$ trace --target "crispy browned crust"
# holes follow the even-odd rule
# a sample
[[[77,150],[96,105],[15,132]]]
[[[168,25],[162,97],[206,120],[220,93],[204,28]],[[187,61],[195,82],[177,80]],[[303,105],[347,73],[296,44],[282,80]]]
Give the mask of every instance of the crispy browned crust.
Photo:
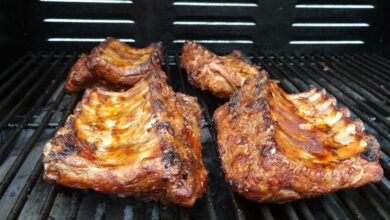
[[[77,92],[81,90],[80,85],[85,84],[86,84],[87,81],[91,86],[95,83],[95,79],[94,77],[86,66],[85,64],[89,56],[84,54],[80,56],[80,57],[75,64],[74,64],[69,73],[66,80],[65,89],[69,92]],[[84,85],[87,86],[89,85]]]
[[[121,196],[143,196],[166,203],[170,202],[185,206],[192,206],[197,198],[201,196],[205,190],[207,183],[207,172],[202,160],[200,123],[201,111],[196,98],[173,92],[164,79],[154,71],[129,90],[122,92],[115,92],[100,88],[87,89],[82,100],[75,109],[73,115],[69,116],[66,123],[46,145],[44,149],[44,179],[48,182],[83,189],[93,189],[101,192],[117,194]]]
[[[254,65],[239,51],[234,51],[230,54],[226,56],[218,56],[200,45],[189,41],[183,44],[181,64],[186,70],[189,82],[200,89],[209,91],[216,96],[222,98],[229,98],[233,92],[233,90],[239,88],[245,80],[248,77],[259,74],[262,75],[268,75],[265,70],[261,70],[258,66]]]
[[[92,50],[91,55],[82,55],[72,68],[68,76],[65,88],[68,92],[78,92],[82,90],[96,86],[104,87],[112,90],[127,89],[131,87],[143,78],[153,69],[160,67],[163,57],[163,48],[161,42],[151,44],[145,48],[136,48],[128,45],[114,38],[108,38]]]
[[[275,203],[282,203],[301,198],[315,196],[345,188],[358,187],[371,182],[378,182],[382,177],[383,171],[379,163],[380,147],[376,139],[372,136],[365,133],[363,124],[360,120],[352,121],[348,109],[336,107],[336,101],[334,97],[327,97],[324,90],[312,89],[307,92],[289,95],[281,89],[276,81],[268,81],[260,77],[254,77],[246,80],[242,88],[234,93],[229,102],[218,108],[213,115],[217,127],[218,149],[226,180],[233,189],[249,199],[260,202]]]

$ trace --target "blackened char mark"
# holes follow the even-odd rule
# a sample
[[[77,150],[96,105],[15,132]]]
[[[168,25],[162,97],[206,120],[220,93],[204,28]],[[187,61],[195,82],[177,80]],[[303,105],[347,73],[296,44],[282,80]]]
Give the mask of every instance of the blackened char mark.
[[[70,133],[62,135],[59,135],[49,141],[53,146],[63,146],[62,150],[60,151],[51,151],[50,153],[50,157],[53,158],[62,158],[67,156],[68,155],[74,154],[78,153],[78,149],[77,144],[78,146],[78,141],[76,136],[74,132],[70,132]]]
[[[378,142],[375,140],[370,140],[368,143],[368,144],[364,151],[360,153],[360,156],[364,159],[368,161],[373,161],[377,160],[378,156],[379,156],[377,152],[378,152],[375,148],[375,146],[378,146]]]
[[[259,98],[259,99],[252,101],[245,105],[245,111],[248,112],[251,110],[255,111],[253,112],[267,111],[267,102],[265,98]]]
[[[77,146],[79,142],[76,131],[73,130],[68,133],[64,135],[63,139],[64,145],[64,151],[63,153],[67,154],[66,155],[70,154],[74,154],[78,152],[78,148]],[[73,126],[73,119],[72,119],[69,121],[72,126]]]
[[[264,89],[264,83],[259,83],[254,86],[253,96],[259,96]]]
[[[240,96],[238,90],[234,90],[233,94],[230,99],[229,102],[228,106],[230,114],[231,113],[232,113],[236,111],[236,109],[239,105],[240,100]]]
[[[185,172],[182,174],[182,179],[185,180],[187,180],[188,176],[188,174],[189,173]]]
[[[267,102],[265,98],[259,98],[261,99],[257,99],[253,104],[253,108],[257,108],[260,109],[260,110],[265,108],[267,104]]]
[[[364,159],[368,161],[372,161],[376,160],[376,155],[374,151],[372,149],[366,148],[361,154],[360,152],[360,156]]]
[[[164,79],[163,81],[161,77],[155,70],[149,74],[148,79],[144,79],[147,80],[149,80],[150,83],[148,84],[149,90],[153,98],[154,97],[160,97],[165,93],[164,90]]]
[[[179,156],[179,155],[174,149],[173,145],[167,141],[165,140],[161,140],[161,144],[163,148],[163,158],[164,158],[166,162],[164,166],[167,169],[172,166],[176,164],[180,164],[181,162]]]
[[[166,129],[167,130],[169,134],[174,135],[174,131],[172,127],[169,122],[163,121],[165,122],[161,122],[157,124],[156,129],[159,131],[163,129]]]
[[[67,142],[65,142],[65,144],[64,151],[62,151],[66,154],[73,154],[77,153],[77,147],[74,145]]]
[[[165,109],[165,105],[164,104],[160,99],[155,99],[153,100],[152,101],[153,109],[157,112],[161,111]]]

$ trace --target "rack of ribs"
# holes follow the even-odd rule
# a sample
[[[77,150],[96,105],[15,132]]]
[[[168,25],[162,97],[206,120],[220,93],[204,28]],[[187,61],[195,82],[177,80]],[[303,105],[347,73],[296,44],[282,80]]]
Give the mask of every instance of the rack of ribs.
[[[228,102],[217,109],[214,114],[214,119],[217,127],[218,149],[226,181],[236,191],[251,200],[270,203],[282,203],[301,198],[315,196],[345,188],[358,187],[368,183],[380,181],[383,171],[379,163],[380,147],[376,139],[372,136],[365,133],[362,121],[350,119],[350,111],[346,108],[336,107],[336,98],[326,95],[325,91],[313,88],[306,92],[295,94],[288,94],[280,88],[277,81],[267,80],[260,75],[247,79],[240,90],[236,90]]]
[[[197,198],[201,196],[205,190],[207,183],[207,172],[202,160],[200,123],[201,111],[196,99],[180,93],[175,93],[158,72],[154,70],[143,79],[130,89],[121,92],[111,91],[100,87],[87,89],[81,101],[75,109],[73,114],[68,117],[66,123],[46,145],[44,149],[44,179],[48,182],[83,189],[93,189],[97,191],[116,194],[120,196],[142,196],[167,203],[171,202],[186,206],[192,206]]]
[[[211,93],[220,98],[229,98],[233,92],[233,90],[239,88],[247,78],[259,74],[265,76],[269,76],[265,70],[261,70],[258,66],[252,64],[241,52],[236,50],[226,56],[218,56],[200,45],[189,41],[183,45],[181,63],[187,73],[189,82],[195,86],[204,90],[210,91]]]
[[[130,88],[144,77],[154,68],[159,68],[163,58],[163,48],[161,42],[151,44],[145,48],[136,48],[128,45],[114,38],[108,38],[92,50],[92,52],[88,55],[82,55],[69,72],[66,82],[65,89],[69,92],[78,92],[87,88],[91,88],[96,86],[105,87],[112,90],[118,90]]]

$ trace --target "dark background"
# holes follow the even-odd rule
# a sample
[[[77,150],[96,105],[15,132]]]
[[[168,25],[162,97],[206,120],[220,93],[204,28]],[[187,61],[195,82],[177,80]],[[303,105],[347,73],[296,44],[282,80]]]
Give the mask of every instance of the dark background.
[[[103,38],[107,36],[122,38],[135,39],[134,45],[141,47],[155,41],[163,41],[166,50],[179,50],[182,43],[174,43],[174,40],[226,40],[222,43],[207,43],[207,46],[219,52],[227,52],[234,48],[246,51],[289,51],[300,52],[304,51],[335,52],[375,52],[383,55],[390,56],[390,18],[389,1],[381,0],[329,0],[277,1],[273,0],[251,1],[214,0],[210,1],[199,0],[186,2],[242,3],[253,7],[203,6],[189,6],[177,5],[185,1],[175,1],[135,0],[130,4],[86,3],[64,2],[42,2],[38,0],[13,1],[8,0],[1,0],[0,17],[0,47],[5,55],[0,64],[1,70],[22,53],[30,50],[39,51],[51,51],[88,52],[98,42],[48,42],[48,38]],[[128,19],[133,20],[134,24],[65,23],[47,23],[42,21],[46,18],[97,19]],[[374,9],[309,9],[295,8],[299,4],[324,4],[373,5]],[[352,45],[348,44],[334,45],[290,45],[289,42],[296,40],[362,40],[364,44]],[[368,23],[370,27],[292,27],[292,23]],[[252,22],[250,26],[173,25],[175,21],[230,22]],[[247,42],[243,44],[233,42],[237,40]]]

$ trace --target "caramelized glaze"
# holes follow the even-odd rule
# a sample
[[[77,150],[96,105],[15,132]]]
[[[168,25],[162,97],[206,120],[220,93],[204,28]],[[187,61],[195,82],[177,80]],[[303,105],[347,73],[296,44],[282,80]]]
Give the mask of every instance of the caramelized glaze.
[[[125,196],[143,196],[166,203],[170,202],[185,206],[192,206],[197,198],[204,192],[207,184],[207,173],[202,160],[201,150],[200,109],[195,98],[182,94],[173,92],[164,79],[155,70],[129,90],[121,92],[110,91],[104,88],[98,88],[88,89],[72,115],[68,117],[67,122],[47,144],[44,149],[44,179],[49,182],[77,188],[88,189]]]
[[[227,98],[231,96],[233,92],[233,90],[239,88],[247,78],[258,74],[267,75],[265,71],[254,65],[239,51],[234,51],[230,54],[226,56],[218,56],[200,45],[193,42],[187,42],[183,45],[181,62],[184,69],[185,68],[188,76],[189,82],[201,89],[209,91],[216,96],[222,98]]]
[[[145,48],[136,48],[128,45],[114,38],[108,38],[92,50],[91,54],[87,55],[82,55],[72,68],[67,78],[65,88],[69,92],[78,92],[87,88],[92,88],[98,86],[107,88],[111,90],[121,90],[130,88],[148,74],[153,69],[159,69],[163,58],[163,50],[161,42],[151,44]],[[160,71],[163,77],[165,77],[164,73]]]
[[[306,92],[297,94],[288,94],[279,87],[278,82],[269,80],[260,75],[246,79],[241,89],[235,91],[228,102],[217,109],[214,114],[214,119],[217,129],[218,149],[226,181],[233,189],[247,198],[258,202],[277,203],[283,203],[296,199],[315,196],[345,188],[358,187],[371,182],[378,182],[382,177],[383,171],[379,163],[380,146],[374,137],[364,132],[363,124],[360,120],[352,121],[347,108],[337,108],[335,97],[327,96],[324,90],[312,89]]]

